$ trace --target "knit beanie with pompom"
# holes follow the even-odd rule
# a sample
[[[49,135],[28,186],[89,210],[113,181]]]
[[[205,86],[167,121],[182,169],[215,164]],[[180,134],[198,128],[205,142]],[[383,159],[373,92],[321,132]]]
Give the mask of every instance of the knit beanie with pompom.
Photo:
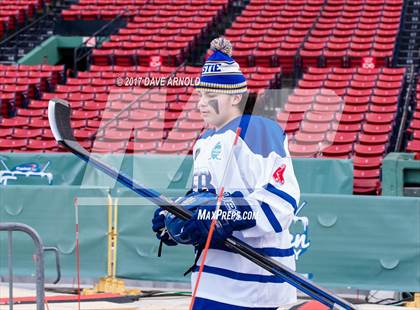
[[[247,85],[246,80],[240,69],[238,63],[231,57],[232,53],[232,46],[229,40],[228,40],[223,37],[215,38],[211,43],[210,48],[214,53],[208,58],[203,67],[199,84],[195,86],[197,90],[225,94],[242,94],[247,92]]]

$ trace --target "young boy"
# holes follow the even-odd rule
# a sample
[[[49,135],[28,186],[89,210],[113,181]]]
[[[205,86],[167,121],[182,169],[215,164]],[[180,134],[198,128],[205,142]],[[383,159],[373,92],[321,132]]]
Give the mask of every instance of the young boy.
[[[197,90],[201,96],[198,107],[205,122],[215,128],[206,131],[195,144],[193,152],[194,164],[194,174],[192,192],[178,202],[194,211],[193,219],[185,222],[177,220],[158,209],[153,220],[153,229],[164,243],[171,245],[179,243],[193,244],[196,248],[198,256],[205,243],[211,219],[201,216],[208,211],[215,210],[217,199],[216,195],[224,187],[224,196],[220,209],[225,212],[233,211],[240,216],[219,218],[220,225],[215,230],[205,263],[194,305],[195,310],[218,310],[275,309],[279,306],[296,302],[296,289],[278,277],[274,276],[250,261],[224,247],[221,241],[233,235],[260,251],[294,270],[295,264],[291,242],[292,238],[288,230],[299,202],[300,192],[293,168],[287,144],[287,137],[277,123],[263,117],[242,114],[243,97],[247,91],[246,81],[237,64],[231,57],[232,48],[230,42],[222,37],[212,41],[211,46],[213,53],[205,63]],[[192,271],[192,286],[196,283],[197,273],[202,257],[198,258],[197,265]],[[238,127],[242,128],[236,146],[234,145]]]

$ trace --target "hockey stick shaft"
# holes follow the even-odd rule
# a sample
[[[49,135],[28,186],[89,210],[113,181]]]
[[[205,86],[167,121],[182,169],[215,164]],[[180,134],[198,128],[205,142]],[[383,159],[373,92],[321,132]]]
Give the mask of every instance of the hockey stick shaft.
[[[100,160],[94,157],[75,140],[70,125],[70,109],[69,105],[65,100],[54,99],[50,101],[48,113],[50,124],[53,133],[56,140],[65,147],[84,161],[98,169],[119,182],[139,195],[146,198],[163,209],[173,214],[183,220],[189,220],[192,216],[192,212],[177,204],[168,198],[156,191],[137,183],[124,174],[119,172]],[[235,252],[243,256],[276,276],[280,277],[285,281],[318,301],[333,309],[341,308],[344,309],[355,309],[355,307],[350,303],[308,280],[292,270],[271,258],[257,252],[253,248],[242,241],[234,237],[229,237],[224,242],[225,246]]]

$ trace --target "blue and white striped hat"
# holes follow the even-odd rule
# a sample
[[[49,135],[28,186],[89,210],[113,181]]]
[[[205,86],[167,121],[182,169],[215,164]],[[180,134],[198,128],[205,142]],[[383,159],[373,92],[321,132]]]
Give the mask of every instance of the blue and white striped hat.
[[[247,85],[245,76],[243,75],[237,62],[231,57],[232,53],[232,46],[229,40],[228,40],[223,37],[214,39],[211,43],[210,49],[214,51],[212,55],[207,60],[203,67],[199,84],[195,86],[197,90],[204,91],[226,94],[241,94],[247,92]]]

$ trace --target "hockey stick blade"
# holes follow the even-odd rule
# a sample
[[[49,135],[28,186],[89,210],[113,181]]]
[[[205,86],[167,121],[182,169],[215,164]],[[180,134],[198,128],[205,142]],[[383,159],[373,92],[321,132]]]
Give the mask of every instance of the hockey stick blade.
[[[138,194],[149,199],[154,203],[158,205],[172,213],[176,216],[184,220],[190,219],[192,215],[191,211],[177,205],[170,199],[151,189],[146,188],[142,185],[134,183],[129,177],[115,170],[114,169],[93,156],[84,148],[78,143],[74,137],[72,128],[71,127],[71,109],[69,104],[67,101],[60,99],[54,98],[49,101],[48,110],[49,123],[54,137],[58,143],[62,145],[84,161],[102,171],[132,190]]]
[[[69,104],[65,101],[61,99],[51,99],[49,102],[48,113],[50,125],[54,136],[58,142],[80,158],[103,172],[113,178],[139,195],[148,199],[152,202],[185,221],[192,217],[192,213],[188,210],[172,201],[155,190],[149,189],[140,184],[135,182],[125,175],[115,170],[93,156],[76,141],[73,135],[70,123],[70,119],[71,110]],[[294,271],[271,258],[260,253],[244,242],[234,237],[231,237],[225,240],[224,245],[230,249],[250,260],[262,268],[279,277],[311,297],[327,306],[331,309],[357,309],[352,304],[305,278]]]

